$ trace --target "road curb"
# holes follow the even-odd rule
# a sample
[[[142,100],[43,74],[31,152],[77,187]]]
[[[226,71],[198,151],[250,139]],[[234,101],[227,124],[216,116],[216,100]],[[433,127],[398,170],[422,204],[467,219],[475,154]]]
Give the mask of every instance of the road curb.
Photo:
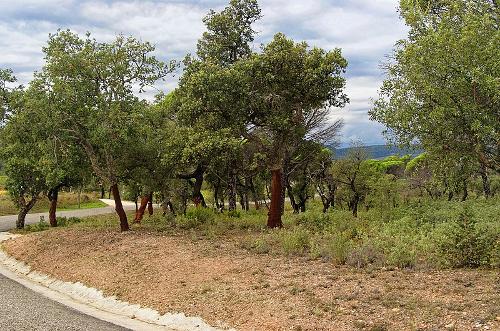
[[[86,286],[79,282],[74,283],[61,281],[50,276],[31,269],[29,265],[10,256],[0,248],[0,273],[28,288],[48,298],[85,314],[129,329],[141,331],[154,330],[174,330],[185,331],[189,330],[212,331],[219,330],[209,325],[198,317],[189,317],[181,313],[168,313],[161,315],[155,310],[119,300],[114,297],[105,297],[100,290]],[[5,232],[0,232],[0,242],[21,236]]]

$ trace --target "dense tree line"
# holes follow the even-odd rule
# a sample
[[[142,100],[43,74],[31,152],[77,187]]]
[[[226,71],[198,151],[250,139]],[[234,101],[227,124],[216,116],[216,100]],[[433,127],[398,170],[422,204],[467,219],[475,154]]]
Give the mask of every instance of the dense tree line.
[[[131,37],[119,36],[110,43],[97,42],[89,33],[82,37],[68,30],[61,30],[50,36],[44,49],[45,64],[27,87],[16,86],[12,70],[0,70],[1,154],[8,178],[7,189],[19,208],[18,227],[24,227],[24,217],[43,193],[51,200],[50,225],[56,226],[57,197],[59,190],[91,181],[111,189],[122,231],[129,230],[129,221],[121,203],[120,186],[126,186],[127,197],[139,202],[134,220],[139,223],[154,198],[161,201],[165,213],[184,213],[189,203],[202,207],[209,207],[203,192],[207,189],[213,191],[213,206],[221,211],[235,212],[239,200],[242,209],[269,208],[267,226],[281,228],[285,201],[289,201],[295,213],[304,212],[309,200],[317,196],[321,199],[324,213],[331,208],[348,208],[356,216],[360,207],[370,208],[378,204],[396,205],[414,196],[428,195],[435,199],[447,194],[450,200],[460,192],[465,200],[477,175],[481,177],[485,196],[492,196],[491,175],[498,172],[498,76],[498,61],[491,60],[491,52],[498,51],[498,8],[491,1],[441,1],[438,8],[430,2],[401,1],[401,13],[411,30],[408,40],[401,42],[395,52],[395,62],[388,65],[388,76],[372,114],[373,118],[385,123],[400,143],[421,143],[427,153],[413,160],[408,157],[371,161],[362,146],[355,146],[346,158],[336,161],[326,145],[334,144],[342,126],[342,121],[331,122],[328,118],[333,108],[342,107],[349,101],[344,91],[347,62],[339,49],[328,51],[292,40],[280,33],[258,51],[251,50],[256,32],[251,26],[262,16],[256,0],[233,0],[220,12],[211,11],[204,19],[206,30],[198,42],[196,54],[187,55],[182,61],[162,62],[153,55],[154,46]],[[177,89],[150,102],[140,97],[144,90],[180,68],[182,72]],[[446,46],[462,50],[451,60]],[[473,71],[479,63],[486,67]]]

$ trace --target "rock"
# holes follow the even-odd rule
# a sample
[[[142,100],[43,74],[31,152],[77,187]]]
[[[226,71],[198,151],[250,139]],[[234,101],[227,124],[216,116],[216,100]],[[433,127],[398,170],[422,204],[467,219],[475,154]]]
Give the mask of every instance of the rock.
[[[445,329],[449,330],[453,330],[455,328],[454,323],[450,323],[446,325],[445,324]]]

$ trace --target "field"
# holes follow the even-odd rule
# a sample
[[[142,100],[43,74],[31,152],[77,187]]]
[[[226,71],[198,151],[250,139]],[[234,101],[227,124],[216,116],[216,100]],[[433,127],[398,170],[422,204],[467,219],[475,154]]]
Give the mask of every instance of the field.
[[[164,312],[180,311],[201,316],[213,325],[249,330],[463,330],[496,329],[500,328],[499,224],[499,200],[478,200],[464,204],[437,201],[385,211],[377,210],[361,212],[357,220],[344,211],[335,210],[323,215],[317,211],[316,201],[309,206],[313,209],[300,216],[285,212],[285,228],[280,230],[265,229],[265,210],[218,215],[209,209],[189,209],[186,216],[148,217],[129,233],[117,233],[115,215],[68,221],[69,226],[37,232],[48,228],[38,225],[30,227],[23,233],[35,232],[5,244],[5,250],[41,271],[69,281],[80,281],[103,290],[108,294]]]

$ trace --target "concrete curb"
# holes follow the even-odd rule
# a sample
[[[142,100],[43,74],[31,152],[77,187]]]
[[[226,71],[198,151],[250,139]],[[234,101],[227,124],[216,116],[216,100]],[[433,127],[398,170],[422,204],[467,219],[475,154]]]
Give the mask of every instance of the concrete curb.
[[[209,325],[198,317],[188,317],[182,313],[168,313],[161,315],[155,310],[119,300],[114,297],[105,297],[100,290],[86,286],[79,282],[74,283],[62,281],[30,269],[30,266],[10,256],[0,249],[0,274],[1,274],[46,297],[90,316],[133,330],[174,330],[185,331],[189,330],[212,331],[219,330]],[[20,236],[5,232],[0,232],[0,242]]]

